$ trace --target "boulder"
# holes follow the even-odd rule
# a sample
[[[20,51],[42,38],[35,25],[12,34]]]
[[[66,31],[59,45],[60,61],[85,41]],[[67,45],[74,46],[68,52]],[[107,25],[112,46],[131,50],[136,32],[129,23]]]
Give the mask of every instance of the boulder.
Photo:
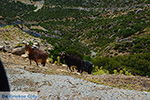
[[[11,53],[12,49],[13,48],[9,45],[5,45],[7,46],[4,46],[4,50],[2,51],[7,52]]]
[[[138,14],[143,12],[143,9],[139,9],[134,13]]]
[[[21,57],[23,58],[27,58],[28,56],[28,54],[22,54]]]
[[[20,55],[21,56],[23,54],[25,54],[25,48],[23,47],[19,47],[12,49],[12,52],[11,53],[16,55]]]
[[[4,50],[4,46],[0,46],[0,51],[3,51]]]

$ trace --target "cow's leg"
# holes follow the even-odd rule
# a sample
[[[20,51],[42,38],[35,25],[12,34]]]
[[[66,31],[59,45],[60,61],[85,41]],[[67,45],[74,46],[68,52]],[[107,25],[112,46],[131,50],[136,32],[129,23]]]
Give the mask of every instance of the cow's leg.
[[[88,74],[91,74],[92,72],[92,66],[89,66],[88,70]]]
[[[80,73],[82,74],[83,73],[83,69],[80,69]]]
[[[82,74],[83,70],[83,66],[78,66],[78,72]]]
[[[37,60],[33,60],[35,61],[37,66],[38,66],[38,61]]]
[[[77,70],[80,74],[80,69],[81,71],[80,67],[77,67]]]
[[[73,73],[74,71],[75,73],[76,67],[77,66],[72,66]]]
[[[71,71],[72,72],[70,64],[68,67],[69,71]]]
[[[71,66],[70,68],[71,72],[75,72],[74,71],[75,66]]]
[[[36,63],[38,67],[38,62],[36,62]]]
[[[46,63],[45,62],[41,64],[43,65],[44,67]]]
[[[43,60],[41,64],[44,66],[45,66],[46,62],[46,60]]]
[[[30,66],[32,64],[31,59],[29,59],[30,61]]]

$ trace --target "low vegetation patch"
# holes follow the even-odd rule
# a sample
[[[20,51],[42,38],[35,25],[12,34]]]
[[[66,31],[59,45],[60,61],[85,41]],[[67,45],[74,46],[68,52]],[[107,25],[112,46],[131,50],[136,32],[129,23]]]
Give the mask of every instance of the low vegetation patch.
[[[97,57],[93,59],[94,64],[97,66],[99,66],[99,69],[101,69],[101,66],[105,69],[109,71],[109,73],[113,74],[114,73],[118,73],[118,72],[120,73],[129,74],[146,76],[150,76],[150,53],[141,53],[143,54],[139,54],[127,55],[123,56],[109,57]]]

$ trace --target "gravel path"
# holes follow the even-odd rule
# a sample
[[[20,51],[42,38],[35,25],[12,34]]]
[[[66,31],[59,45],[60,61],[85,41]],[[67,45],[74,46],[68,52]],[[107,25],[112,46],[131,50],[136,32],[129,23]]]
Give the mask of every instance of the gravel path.
[[[114,88],[102,85],[97,84],[83,80],[74,78],[69,76],[55,75],[47,75],[39,73],[33,73],[20,68],[7,68],[6,70],[8,75],[9,81],[10,79],[11,89],[13,91],[39,91],[39,95],[40,99],[38,100],[150,100],[150,93],[148,92],[141,92],[133,90],[127,90]]]

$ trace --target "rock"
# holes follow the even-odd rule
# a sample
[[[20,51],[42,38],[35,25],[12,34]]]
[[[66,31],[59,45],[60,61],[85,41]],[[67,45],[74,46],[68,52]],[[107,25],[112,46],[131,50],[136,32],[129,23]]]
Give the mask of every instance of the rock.
[[[138,14],[144,11],[142,10],[144,9],[139,9],[134,13]]]
[[[5,45],[7,46],[4,46],[4,52],[8,52],[11,53],[12,49],[13,48],[9,45]]]
[[[0,46],[0,51],[3,51],[4,50],[4,46]]]
[[[5,46],[6,45],[7,45],[11,44],[7,41],[4,41]]]
[[[28,56],[28,54],[22,54],[21,57],[23,58],[27,58]]]
[[[33,45],[38,46],[39,46],[41,45],[37,42],[36,42],[34,43],[33,44]]]
[[[38,42],[34,42],[36,43],[33,43],[33,47],[36,48],[40,48],[40,44]]]
[[[19,47],[12,49],[12,52],[11,53],[16,55],[20,55],[25,54],[25,48],[23,47]]]
[[[65,64],[63,64],[61,65],[67,67],[67,65]]]

